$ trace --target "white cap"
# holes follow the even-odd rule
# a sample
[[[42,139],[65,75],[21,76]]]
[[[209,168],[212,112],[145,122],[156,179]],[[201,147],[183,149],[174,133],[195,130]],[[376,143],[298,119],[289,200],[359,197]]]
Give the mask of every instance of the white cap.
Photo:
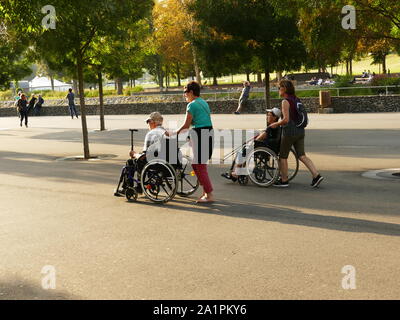
[[[276,117],[280,118],[282,117],[282,113],[280,109],[276,108],[272,108],[274,109],[267,109],[267,112],[269,112],[273,113]]]

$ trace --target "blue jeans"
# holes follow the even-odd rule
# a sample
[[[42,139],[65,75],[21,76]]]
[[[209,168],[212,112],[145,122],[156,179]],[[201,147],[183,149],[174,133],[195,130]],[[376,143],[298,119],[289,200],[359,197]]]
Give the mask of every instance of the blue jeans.
[[[78,118],[78,115],[75,104],[70,104],[69,107],[70,114],[73,119],[74,115]]]

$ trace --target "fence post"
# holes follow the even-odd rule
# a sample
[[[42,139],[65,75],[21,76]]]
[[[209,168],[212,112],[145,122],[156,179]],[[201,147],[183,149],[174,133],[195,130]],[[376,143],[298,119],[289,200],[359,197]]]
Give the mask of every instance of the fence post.
[[[337,96],[340,97],[340,90],[341,89],[337,88]]]
[[[388,87],[386,85],[386,96],[388,96]]]

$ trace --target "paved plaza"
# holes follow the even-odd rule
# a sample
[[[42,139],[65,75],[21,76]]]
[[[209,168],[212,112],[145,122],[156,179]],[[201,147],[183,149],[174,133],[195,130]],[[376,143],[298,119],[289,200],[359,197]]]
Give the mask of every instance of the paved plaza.
[[[29,128],[20,128],[17,118],[0,118],[0,258],[0,299],[400,299],[400,179],[372,179],[361,176],[367,171],[400,167],[400,113],[371,114],[311,114],[305,149],[325,178],[319,189],[311,189],[311,176],[303,165],[289,189],[260,188],[250,184],[244,187],[231,183],[219,176],[229,165],[216,164],[209,167],[217,201],[214,205],[196,205],[195,200],[200,191],[190,198],[177,198],[165,205],[157,205],[142,197],[134,204],[112,196],[120,171],[127,158],[130,146],[129,128],[141,129],[135,140],[135,145],[141,147],[146,130],[145,115],[106,116],[107,132],[98,132],[99,118],[94,116],[88,117],[90,149],[92,155],[116,155],[100,161],[57,161],[61,158],[82,155],[81,121],[67,117],[31,117]],[[213,115],[214,126],[219,129],[257,129],[265,127],[264,115]],[[343,289],[343,266],[352,266],[355,272],[353,289]],[[56,288],[44,290],[43,279],[47,276],[45,265],[55,269]],[[185,115],[167,115],[164,122],[183,122]]]

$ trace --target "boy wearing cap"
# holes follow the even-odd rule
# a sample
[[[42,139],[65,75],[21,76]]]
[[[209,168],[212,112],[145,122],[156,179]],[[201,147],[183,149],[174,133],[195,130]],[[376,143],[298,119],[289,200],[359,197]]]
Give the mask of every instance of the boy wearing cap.
[[[269,127],[259,134],[254,140],[254,149],[264,147],[266,147],[278,154],[279,153],[281,132],[281,128],[279,127],[273,128]],[[244,147],[241,152],[238,152],[235,159],[232,167],[231,172],[223,173],[221,176],[233,181],[236,181],[238,176],[235,169],[242,167],[242,165],[245,161],[246,153],[246,148]],[[275,122],[279,121],[282,115],[281,110],[277,108],[267,109],[267,124],[270,125]]]

